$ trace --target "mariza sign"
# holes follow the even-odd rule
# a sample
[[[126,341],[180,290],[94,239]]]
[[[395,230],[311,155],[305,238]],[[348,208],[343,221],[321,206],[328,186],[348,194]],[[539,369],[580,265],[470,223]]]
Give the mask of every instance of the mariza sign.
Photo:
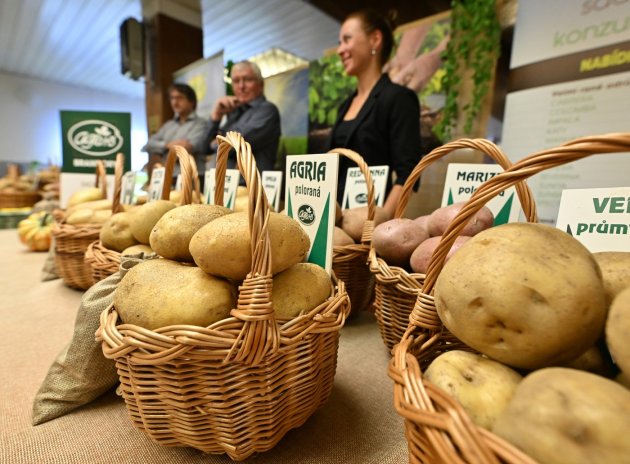
[[[558,217],[556,227],[565,231],[573,236],[592,252],[609,251],[630,251],[630,187],[622,187],[621,188],[567,189],[562,192]]]
[[[330,273],[332,269],[332,245],[335,222],[338,170],[338,155],[333,153],[316,155],[291,155],[286,157],[286,211],[288,216],[297,219],[310,238],[311,246],[308,257],[308,261],[319,265]]]

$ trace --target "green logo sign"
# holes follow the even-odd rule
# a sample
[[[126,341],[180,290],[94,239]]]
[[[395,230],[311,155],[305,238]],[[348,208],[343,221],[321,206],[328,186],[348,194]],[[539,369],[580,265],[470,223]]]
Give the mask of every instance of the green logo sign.
[[[131,113],[72,111],[61,111],[63,160],[62,171],[68,173],[94,173],[96,164],[100,160],[104,161],[108,174],[113,174],[117,154],[122,153],[125,157],[124,173],[131,169]]]
[[[316,218],[313,208],[309,204],[305,204],[300,206],[298,210],[298,214],[297,216],[299,221],[306,225],[310,225],[313,224]]]
[[[81,121],[75,124],[68,130],[67,137],[69,145],[80,153],[90,156],[100,157],[115,153],[122,148],[124,140],[120,131],[116,126],[106,121],[93,119],[95,120],[89,120]]]

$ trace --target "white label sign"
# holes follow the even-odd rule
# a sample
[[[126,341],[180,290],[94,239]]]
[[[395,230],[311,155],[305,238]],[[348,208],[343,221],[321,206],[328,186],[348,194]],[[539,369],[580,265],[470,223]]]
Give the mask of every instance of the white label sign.
[[[558,217],[556,227],[567,232],[578,240],[592,252],[609,251],[619,251],[630,252],[630,187],[623,187],[619,188],[571,189],[562,192]]]
[[[308,261],[319,265],[330,273],[332,269],[332,254],[335,220],[338,174],[338,154],[329,153],[316,155],[293,155],[287,156],[286,173],[286,210],[288,216],[296,219],[307,233],[311,242],[311,247],[309,251]]]
[[[283,172],[281,171],[264,171],[262,174],[262,183],[270,206],[277,212],[279,212],[281,196],[281,192]]]
[[[154,168],[152,172],[151,179],[149,187],[148,200],[146,201],[153,201],[161,199],[164,186],[165,167],[161,167],[159,168]]]
[[[472,195],[482,183],[504,171],[499,164],[449,163],[447,171],[441,206],[446,206],[451,204],[469,200]],[[514,187],[510,187],[496,196],[486,204],[494,216],[494,225],[518,221],[521,209],[519,200]]]
[[[134,204],[135,200],[136,174],[134,171],[129,171],[122,176],[121,182],[120,203],[128,205]]]
[[[234,209],[236,196],[240,178],[240,171],[237,169],[227,169],[225,174],[224,193],[224,199],[223,197],[224,206],[230,209]],[[216,181],[215,177],[216,169],[212,168],[205,172],[204,192],[205,202],[208,204],[214,204],[214,198]]]
[[[352,167],[347,169],[346,183],[342,203],[342,209],[350,209],[365,206],[367,206],[367,188],[365,178],[359,167]],[[384,165],[380,166],[370,166],[369,169],[372,176],[374,187],[375,202],[376,206],[383,206],[389,172],[389,166]]]

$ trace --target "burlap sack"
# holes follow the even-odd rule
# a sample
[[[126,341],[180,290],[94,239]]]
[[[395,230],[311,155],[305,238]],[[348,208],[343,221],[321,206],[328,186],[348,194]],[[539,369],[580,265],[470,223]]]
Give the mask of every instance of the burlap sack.
[[[76,319],[72,340],[60,353],[51,366],[34,400],[32,420],[34,426],[64,415],[92,401],[119,383],[114,361],[104,358],[100,344],[95,341],[95,333],[99,326],[100,313],[112,304],[114,290],[127,271],[145,259],[142,254],[123,257],[119,271],[89,288],[83,295]]]
[[[53,235],[47,256],[42,270],[41,277],[41,282],[57,279],[60,277],[57,273],[55,259],[56,252],[55,251],[55,238]]]

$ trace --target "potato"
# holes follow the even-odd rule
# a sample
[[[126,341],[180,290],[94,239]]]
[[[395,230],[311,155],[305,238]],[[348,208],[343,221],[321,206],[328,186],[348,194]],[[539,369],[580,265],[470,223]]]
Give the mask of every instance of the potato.
[[[434,236],[436,237],[431,237],[419,244],[413,252],[410,258],[410,266],[414,272],[425,274],[427,271],[434,251],[441,241],[442,236]],[[470,239],[470,237],[464,236],[458,236],[447,254],[445,263],[446,263],[460,247]]]
[[[414,222],[424,230],[426,231],[427,235],[429,235],[428,224],[428,222],[430,215],[423,215],[413,219]]]
[[[157,221],[150,234],[149,241],[151,248],[159,255],[176,261],[193,262],[189,249],[189,244],[192,237],[202,226],[223,215],[233,213],[230,209],[217,205],[191,204],[177,207],[168,211]]]
[[[272,301],[276,317],[280,319],[291,319],[303,312],[308,312],[326,301],[331,294],[332,289],[330,276],[322,267],[311,263],[298,263],[279,273],[273,279]]]
[[[602,334],[607,310],[600,270],[590,252],[577,240],[559,229],[541,224],[513,223],[493,227],[478,234],[463,245],[445,265],[436,281],[434,295],[437,312],[445,327],[466,344],[489,357],[514,367],[530,369],[559,364],[574,359],[593,345]]]
[[[211,276],[196,267],[182,264],[166,259],[151,259],[138,264],[129,270],[117,287],[114,294],[114,305],[124,323],[133,324],[152,330],[173,325],[192,325],[206,327],[217,321],[228,317],[231,309],[235,307],[237,292],[236,287],[226,280]]]
[[[610,308],[606,323],[605,332],[606,340],[608,348],[614,361],[624,374],[630,377],[630,287],[617,295]]]
[[[66,211],[66,217],[71,215],[78,210],[87,209],[94,211],[99,210],[112,210],[112,204],[111,200],[107,199],[103,199],[99,200],[91,201],[80,203],[68,208]]]
[[[522,379],[521,375],[514,370],[502,364],[477,354],[459,350],[453,350],[442,354],[433,360],[424,374],[424,378],[446,392],[461,404],[475,424],[490,430],[496,418],[505,408],[512,397],[514,390]]]
[[[342,217],[341,224],[342,229],[357,243],[360,243],[363,231],[364,223],[367,220],[368,206],[345,210]],[[389,213],[381,207],[375,207],[374,226],[376,226],[392,218]]]
[[[130,224],[130,229],[132,234],[139,243],[150,245],[150,235],[153,228],[160,218],[168,211],[176,207],[176,204],[168,200],[157,200],[143,204],[134,211]]]
[[[143,253],[147,255],[155,253],[151,248],[150,246],[143,244],[137,244],[129,247],[123,250],[121,253],[122,256],[140,254],[138,253]]]
[[[593,255],[601,270],[608,303],[609,306],[617,295],[626,288],[630,287],[630,252],[595,252]]]
[[[344,230],[337,226],[335,226],[333,234],[333,246],[345,246],[355,244],[354,240],[347,234]]]
[[[237,212],[247,212],[249,207],[249,197],[246,195],[240,195],[235,198],[234,203],[234,211]]]
[[[439,208],[429,215],[428,222],[429,236],[438,236],[443,235],[449,225],[467,202],[459,202],[443,207]],[[490,210],[485,206],[475,213],[464,228],[460,233],[461,236],[473,236],[485,229],[492,227],[495,218]]]
[[[335,217],[335,224],[338,226],[340,226],[342,220],[343,214],[343,212],[340,204],[338,203],[340,202],[336,202]]]
[[[618,383],[628,389],[630,389],[630,376],[627,375],[622,372],[620,372],[614,379],[614,381]]]
[[[103,193],[101,188],[95,187],[91,187],[75,191],[70,197],[68,201],[68,208],[78,204],[101,199],[103,198]]]
[[[390,265],[404,267],[408,267],[411,255],[416,248],[424,241],[429,238],[428,233],[417,224],[414,220],[407,218],[395,218],[380,224],[374,228],[372,240],[372,244],[378,255]]]
[[[493,432],[522,450],[531,457],[541,463],[552,464],[589,464],[630,463],[630,441],[626,435],[630,427],[630,391],[613,381],[587,372],[564,368],[545,368],[529,374],[518,386],[509,405],[497,419],[493,428]]]
[[[130,229],[131,215],[134,213],[125,212],[121,212],[112,215],[103,225],[99,233],[99,237],[102,243],[107,248],[119,252],[138,243],[136,239],[133,236]]]
[[[613,376],[616,370],[607,351],[602,339],[575,359],[563,364],[561,367],[566,367],[585,371],[609,378]]]
[[[218,218],[205,225],[194,234],[190,242],[190,251],[196,264],[207,273],[235,280],[243,280],[251,269],[251,241],[248,220],[248,214],[244,212],[236,212]],[[299,262],[304,261],[310,248],[310,239],[297,221],[283,214],[271,212],[269,216],[268,232],[271,244],[272,270],[273,274],[280,272]]]

